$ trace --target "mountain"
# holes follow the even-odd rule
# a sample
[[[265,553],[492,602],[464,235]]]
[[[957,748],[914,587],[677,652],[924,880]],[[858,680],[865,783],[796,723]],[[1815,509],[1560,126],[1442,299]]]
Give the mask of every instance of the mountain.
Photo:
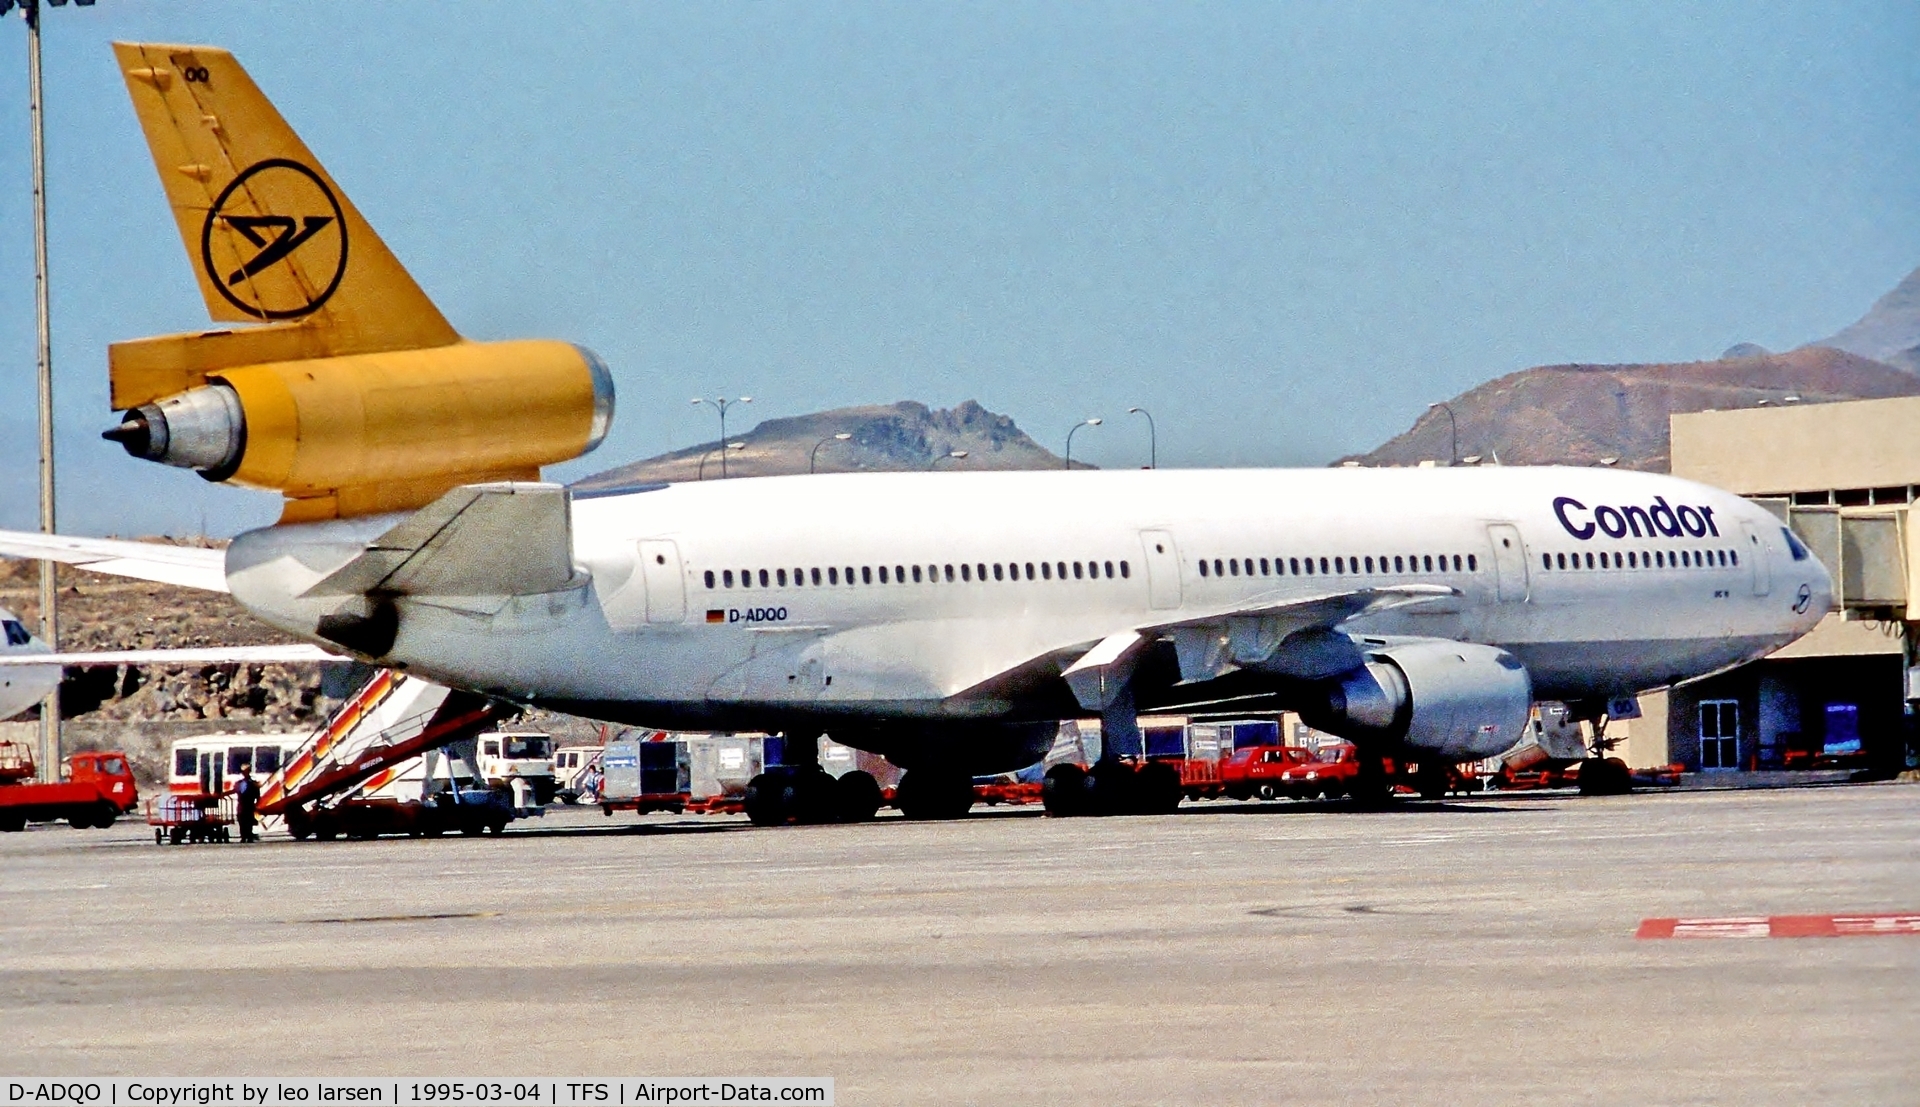
[[[1872,306],[1862,318],[1834,335],[1811,344],[1838,349],[1893,365],[1920,374],[1920,269],[1916,269]]]
[[[951,409],[934,409],[914,401],[851,407],[764,421],[749,431],[729,435],[744,448],[727,452],[728,476],[757,476],[806,473],[817,445],[816,472],[927,470],[937,463],[940,469],[1030,470],[1062,467],[1063,459],[1036,443],[1010,419],[969,400]],[[575,482],[576,489],[591,490],[640,482],[718,479],[722,471],[717,442],[708,442],[596,473]],[[958,450],[967,456],[942,461]],[[850,434],[848,441],[835,440],[836,434]]]
[[[1562,365],[1531,368],[1487,382],[1448,401],[1458,426],[1459,455],[1482,455],[1509,464],[1595,464],[1608,457],[1624,468],[1665,472],[1669,463],[1669,418],[1671,414],[1789,402],[1811,403],[1920,394],[1920,375],[1827,346],[1810,346],[1789,352],[1688,363],[1629,365]],[[1341,459],[1368,465],[1412,465],[1428,459],[1445,465],[1451,445],[1447,412],[1436,406],[1423,413],[1410,429],[1367,454]]]

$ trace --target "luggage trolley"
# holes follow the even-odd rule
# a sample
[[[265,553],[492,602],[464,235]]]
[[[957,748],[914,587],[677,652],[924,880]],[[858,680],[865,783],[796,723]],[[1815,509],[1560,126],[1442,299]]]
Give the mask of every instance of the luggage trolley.
[[[230,842],[235,815],[234,797],[205,794],[170,794],[151,798],[147,801],[147,823],[154,828],[155,844]]]

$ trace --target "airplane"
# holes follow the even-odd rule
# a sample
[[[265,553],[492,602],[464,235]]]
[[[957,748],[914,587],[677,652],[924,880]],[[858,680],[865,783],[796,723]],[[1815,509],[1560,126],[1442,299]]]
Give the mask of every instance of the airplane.
[[[1378,783],[1382,757],[1411,758],[1428,774],[1512,747],[1537,700],[1565,700],[1582,720],[1620,713],[1633,696],[1756,659],[1806,633],[1832,605],[1828,572],[1774,516],[1736,495],[1665,475],[1578,467],[874,473],[769,477],[580,491],[540,479],[540,469],[594,449],[613,417],[612,377],[589,350],[557,341],[473,342],[460,338],[230,54],[210,46],[114,45],[208,310],[220,329],[113,344],[109,362],[118,425],[105,433],[133,455],[285,497],[279,523],[239,535],[226,551],[167,551],[181,580],[226,592],[257,617],[311,644],[457,688],[597,719],[656,727],[779,731],[796,762],[755,779],[747,808],[757,824],[870,819],[881,799],[868,773],[833,778],[803,756],[822,732],[906,768],[895,802],[909,818],[956,818],[972,804],[970,777],[1039,763],[1063,718],[1100,717],[1104,750],[1091,771],[1056,765],[1044,782],[1048,811],[1059,816],[1171,810],[1181,797],[1168,767],[1122,761],[1143,710],[1296,710],[1309,724],[1359,744]],[[0,553],[142,572],[150,553],[93,539],[1,533]]]
[[[0,607],[0,657],[34,663],[0,668],[0,720],[6,720],[23,713],[42,701],[58,687],[63,673],[59,665],[42,662],[41,657],[52,652],[48,644],[30,631],[12,611]]]

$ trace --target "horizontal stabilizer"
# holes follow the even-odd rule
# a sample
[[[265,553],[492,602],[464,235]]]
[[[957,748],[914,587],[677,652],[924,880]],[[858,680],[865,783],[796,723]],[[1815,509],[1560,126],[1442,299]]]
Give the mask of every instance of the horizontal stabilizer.
[[[0,557],[57,561],[96,572],[225,593],[229,591],[225,575],[225,556],[222,550],[108,539],[85,538],[27,532],[0,531]]]
[[[0,655],[0,667],[50,665],[81,667],[131,665],[166,667],[230,664],[284,664],[346,661],[350,659],[309,644],[270,645],[54,653],[7,655]]]
[[[554,484],[509,482],[459,486],[387,531],[351,561],[310,587],[304,594],[311,597],[367,595],[476,596],[532,595],[562,590],[574,581],[570,516],[565,487]]]

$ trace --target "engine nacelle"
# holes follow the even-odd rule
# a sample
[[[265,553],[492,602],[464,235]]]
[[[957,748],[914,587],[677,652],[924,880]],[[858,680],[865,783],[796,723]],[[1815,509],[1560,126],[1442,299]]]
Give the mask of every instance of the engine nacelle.
[[[1328,683],[1324,703],[1301,714],[1311,726],[1361,742],[1392,743],[1457,761],[1493,756],[1518,743],[1529,720],[1532,704],[1531,681],[1523,665],[1508,652],[1490,646],[1439,640],[1418,640],[1369,651],[1366,664]]]
[[[131,408],[105,437],[118,441],[134,456],[196,470],[207,479],[281,491],[289,500],[285,522],[417,508],[457,484],[509,479],[537,480],[540,467],[578,457],[598,445],[610,427],[615,399],[611,376],[594,353],[558,341],[508,341],[263,363],[226,368],[205,375],[205,384]]]

